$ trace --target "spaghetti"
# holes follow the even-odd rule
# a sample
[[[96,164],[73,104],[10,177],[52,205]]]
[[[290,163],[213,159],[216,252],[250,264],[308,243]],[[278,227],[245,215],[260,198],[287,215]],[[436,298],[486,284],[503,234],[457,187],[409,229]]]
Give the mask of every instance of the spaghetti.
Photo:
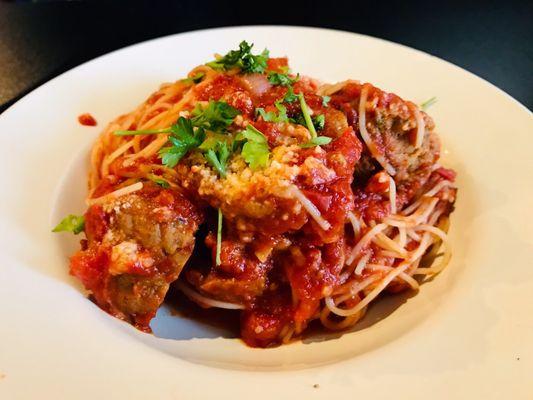
[[[192,70],[187,78],[163,85],[132,112],[122,115],[108,125],[93,146],[84,230],[87,238],[71,260],[71,273],[81,280],[97,304],[111,314],[149,332],[149,324],[173,283],[192,301],[203,307],[225,308],[241,313],[241,335],[248,345],[262,347],[288,342],[302,334],[312,320],[318,320],[328,329],[348,329],[363,317],[369,304],[384,293],[419,289],[422,278],[440,273],[452,256],[446,232],[456,193],[455,173],[438,165],[439,146],[432,119],[415,105],[366,83],[351,80],[332,85],[321,85],[315,80],[290,73],[286,58],[270,58],[267,52],[252,54],[250,45],[243,41],[238,49]],[[431,267],[426,267],[429,255],[437,258]]]

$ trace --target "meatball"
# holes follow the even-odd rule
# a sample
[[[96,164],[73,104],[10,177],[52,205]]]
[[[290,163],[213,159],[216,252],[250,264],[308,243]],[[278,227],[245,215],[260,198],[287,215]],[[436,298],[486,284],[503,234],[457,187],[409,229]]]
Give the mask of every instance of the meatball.
[[[111,314],[132,323],[140,329],[149,331],[149,322],[163,301],[170,283],[177,279],[194,248],[195,234],[202,219],[201,212],[180,193],[174,190],[165,190],[151,184],[145,184],[141,191],[92,205],[86,213],[86,224],[85,231],[87,238],[84,248],[71,258],[71,273],[80,279],[98,305]]]
[[[330,104],[345,113],[349,124],[358,132],[360,131],[358,114],[362,90],[367,89],[367,99],[365,108],[366,124],[366,129],[379,154],[396,170],[395,179],[397,183],[405,181],[414,173],[435,163],[439,157],[440,145],[438,138],[434,131],[434,122],[425,112],[419,111],[416,105],[390,93],[385,92],[371,85],[350,81],[332,94]],[[363,184],[376,172],[382,168],[365,145],[365,151],[356,169],[355,176],[355,184],[359,183]],[[417,149],[415,142],[417,127],[416,113],[419,113],[424,122],[424,138],[421,145]]]
[[[272,261],[268,256],[264,262],[260,261],[252,251],[252,246],[242,243],[235,238],[227,238],[221,242],[220,265],[216,265],[216,239],[213,233],[206,237],[206,245],[211,251],[211,267],[203,274],[195,269],[187,270],[185,275],[189,283],[195,287],[201,292],[214,299],[239,304],[248,304],[264,292],[268,283],[267,276],[272,267]]]

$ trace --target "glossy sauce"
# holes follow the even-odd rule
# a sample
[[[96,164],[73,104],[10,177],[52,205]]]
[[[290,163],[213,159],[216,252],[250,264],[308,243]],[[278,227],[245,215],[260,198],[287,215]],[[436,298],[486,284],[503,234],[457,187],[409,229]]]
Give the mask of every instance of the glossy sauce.
[[[85,113],[78,116],[78,121],[81,125],[88,126],[96,126],[97,124],[97,122],[95,118],[89,113]]]

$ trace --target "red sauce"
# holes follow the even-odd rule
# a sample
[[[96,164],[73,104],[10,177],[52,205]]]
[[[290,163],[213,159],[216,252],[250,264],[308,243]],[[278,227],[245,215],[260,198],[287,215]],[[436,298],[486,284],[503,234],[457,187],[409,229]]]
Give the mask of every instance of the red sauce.
[[[115,190],[115,187],[123,181],[123,178],[120,178],[114,175],[108,175],[98,183],[94,190],[92,194],[92,198],[97,198],[102,196]]]
[[[355,206],[356,213],[362,216],[364,220],[368,223],[373,220],[380,220],[384,218],[388,215],[390,210],[387,197],[377,193],[367,192],[360,189],[354,190]]]
[[[88,126],[96,126],[97,124],[97,122],[93,116],[89,113],[85,113],[78,116],[78,120],[81,125]]]
[[[278,141],[282,133],[279,125],[274,123],[265,122],[262,118],[253,123],[254,127],[260,131],[267,139],[270,146],[274,146],[278,144]],[[272,109],[268,109],[265,111],[273,111]]]
[[[205,101],[214,100],[218,100],[222,98],[227,94],[234,92],[238,90],[243,90],[236,78],[232,76],[224,75],[218,75],[212,82],[198,90],[198,100]]]
[[[286,287],[282,287],[275,291],[265,293],[252,308],[243,312],[241,316],[241,335],[243,339],[249,346],[256,347],[265,347],[278,340],[280,334],[283,328],[292,320],[294,312],[291,302],[291,296],[290,289]]]
[[[240,90],[236,90],[229,95],[227,99],[228,104],[239,110],[243,115],[248,116],[252,115],[255,109],[254,104],[251,97],[247,92]]]
[[[287,71],[288,65],[288,58],[286,57],[282,57],[278,58],[269,58],[267,62],[267,66],[268,70],[282,73]]]
[[[257,107],[261,107],[266,108],[267,106],[271,106],[277,101],[285,96],[287,92],[287,88],[280,86],[272,86],[271,89],[262,94],[257,100]],[[290,105],[286,105],[289,110],[292,105],[288,104]],[[272,111],[276,110],[275,108],[271,108]]]
[[[110,249],[100,245],[98,248],[93,248],[75,253],[71,258],[70,263],[70,273],[80,279],[86,288],[91,291],[98,301],[106,303],[102,290],[105,283],[105,277],[107,276],[110,257]]]
[[[347,243],[351,247],[356,239],[346,225],[348,213],[353,212],[368,222],[383,220],[389,213],[388,181],[380,182],[372,169],[354,185],[354,171],[369,158],[368,149],[362,159],[363,143],[358,133],[358,108],[362,85],[351,83],[332,95],[329,106],[323,105],[323,97],[316,94],[316,83],[303,77],[293,85],[294,93],[305,93],[305,101],[316,115],[325,115],[326,125],[318,134],[334,140],[320,148],[297,148],[297,155],[291,162],[302,167],[295,184],[320,212],[330,226],[325,231],[294,198],[265,194],[261,201],[269,206],[269,213],[244,214],[239,203],[236,209],[224,209],[224,220],[219,264],[217,258],[216,217],[210,215],[205,226],[196,235],[195,252],[181,276],[200,293],[209,298],[242,305],[246,308],[241,314],[241,336],[249,346],[264,347],[277,342],[289,326],[303,329],[319,310],[322,299],[343,282],[340,277],[346,259]],[[238,109],[267,139],[271,147],[293,140],[282,137],[286,127],[255,116],[255,109],[260,107],[278,114],[275,104],[287,94],[287,87],[253,79],[258,77],[223,74],[204,85],[193,88],[199,101],[221,100]],[[89,207],[85,215],[88,244],[71,259],[71,272],[81,280],[99,302],[108,305],[110,291],[105,281],[110,278],[111,249],[103,244],[95,247],[93,242],[101,242],[113,223],[100,205]],[[173,212],[188,222],[202,223],[204,215],[189,202],[188,198],[197,199],[200,206],[212,200],[202,197],[191,188],[187,198],[176,190],[166,190],[148,182],[136,195],[143,197],[150,213],[150,222],[165,223]],[[454,180],[455,173],[442,167],[432,172],[430,163],[417,166],[416,174],[409,170],[409,179],[397,183],[397,204],[399,208],[429,184],[433,185],[441,179]],[[141,277],[162,276],[169,283],[178,276],[170,256],[143,248],[138,251],[138,258],[126,272]],[[123,157],[118,157],[109,167],[110,173],[94,191],[93,197],[99,197],[114,190],[127,179],[145,176],[141,169],[149,161],[141,158],[125,166]],[[378,111],[405,108],[405,103],[397,96],[367,85],[368,95],[367,120],[374,120]],[[288,62],[286,58],[270,58],[266,70],[287,73]],[[300,117],[302,112],[299,101],[284,104],[289,118]],[[135,315],[137,325],[146,330],[153,312]],[[390,144],[378,134],[373,140],[379,151],[384,154]],[[96,122],[89,113],[79,116],[80,124],[94,126]],[[394,259],[379,259],[374,254],[371,262],[387,265],[392,264]],[[240,201],[247,204],[256,200],[254,193],[241,196]],[[155,104],[160,94],[150,96],[147,104]],[[153,258],[153,264],[144,263],[142,257]],[[156,154],[148,163],[161,163]],[[405,286],[391,286],[393,292]]]
[[[104,211],[102,205],[94,205],[89,208],[85,214],[85,231],[87,238],[91,241],[102,241],[103,238],[109,227],[109,220],[108,216]]]

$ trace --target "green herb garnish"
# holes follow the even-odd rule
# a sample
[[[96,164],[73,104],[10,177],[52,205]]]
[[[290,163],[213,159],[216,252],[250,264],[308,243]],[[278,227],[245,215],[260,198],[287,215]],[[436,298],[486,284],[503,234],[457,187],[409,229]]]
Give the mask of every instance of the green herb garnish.
[[[201,82],[205,75],[205,73],[201,72],[199,72],[193,76],[188,78],[181,79],[180,82],[189,85],[195,84]]]
[[[305,124],[311,135],[312,140],[313,139],[317,137],[317,133],[315,129],[315,127],[312,121],[309,109],[305,101],[304,95],[301,92],[298,96]]]
[[[161,177],[157,175],[153,174],[148,174],[147,176],[151,181],[155,183],[161,187],[165,189],[168,189],[170,186],[169,182]]]
[[[325,136],[317,136],[309,141],[300,145],[300,147],[305,148],[309,148],[328,144],[333,140],[329,137]]]
[[[221,177],[226,177],[226,167],[227,161],[230,155],[230,151],[226,142],[222,141],[217,141],[203,147],[207,150],[204,156],[209,163],[214,167]]]
[[[214,143],[201,146],[204,142],[206,134],[206,130],[217,133],[226,133],[227,128],[231,125],[234,119],[241,112],[223,101],[210,101],[206,107],[204,108],[198,104],[192,112],[193,117],[190,120],[184,117],[180,117],[177,122],[170,127],[166,128],[149,130],[125,131],[115,131],[114,134],[119,136],[134,135],[169,134],[168,139],[171,145],[163,148],[158,152],[162,160],[162,164],[170,168],[175,167],[180,160],[190,151],[196,148],[206,151],[205,157],[221,175],[225,177],[225,164],[229,156],[229,152],[227,146],[222,144],[218,145]]]
[[[425,111],[430,107],[433,105],[437,102],[437,98],[435,97],[433,97],[420,104],[420,108]]]
[[[223,215],[221,210],[219,207],[218,211],[217,238],[216,253],[215,262],[218,267],[221,263],[221,253],[222,235]]]
[[[322,105],[325,107],[327,107],[329,102],[331,99],[331,97],[329,96],[322,96]]]
[[[250,44],[243,40],[239,45],[239,49],[230,51],[224,56],[214,61],[207,63],[206,65],[214,69],[221,70],[228,70],[234,68],[239,68],[244,73],[264,73],[267,67],[267,61],[269,57],[269,52],[266,48],[260,55],[254,55],[250,52],[254,44]]]
[[[311,119],[316,131],[320,131],[324,129],[325,123],[325,116],[321,114],[316,116],[311,117]],[[292,122],[301,125],[306,126],[306,122],[302,113],[299,113],[301,114],[297,114],[295,117],[288,119]]]
[[[321,114],[314,117],[312,117],[312,120],[313,124],[317,131],[320,131],[324,129],[325,123],[325,115]]]
[[[177,123],[171,126],[171,134],[168,139],[171,145],[163,148],[158,152],[162,160],[162,164],[170,168],[175,167],[182,157],[191,150],[198,147],[205,140],[205,132],[203,128],[193,129],[192,121],[184,117],[180,117],[177,122]]]
[[[85,224],[85,220],[84,216],[79,216],[71,214],[64,218],[62,220],[51,232],[60,232],[64,231],[71,232],[75,234],[78,234],[84,230]]]
[[[257,108],[256,111],[262,117],[264,121],[269,122],[288,122],[287,111],[286,107],[282,104],[279,101],[274,104],[278,111],[277,113],[273,111],[265,112],[264,108]]]
[[[297,100],[298,99],[298,95],[294,93],[294,90],[292,86],[289,86],[287,91],[283,99],[283,102],[287,103],[291,103]]]
[[[216,132],[224,132],[232,122],[236,116],[240,114],[239,110],[222,101],[213,101],[212,99],[204,109],[199,103],[192,112],[193,117],[191,120],[193,126]]]
[[[276,85],[283,86],[287,86],[287,87],[292,85],[299,80],[299,76],[298,74],[295,78],[291,78],[288,74],[284,73],[273,72],[269,72],[268,75],[268,80],[271,84]]]
[[[267,140],[265,136],[251,124],[248,124],[245,131],[240,132],[237,136],[235,140],[246,140],[242,149],[241,154],[246,162],[253,171],[261,167],[265,167],[268,165],[269,155],[270,154]]]

